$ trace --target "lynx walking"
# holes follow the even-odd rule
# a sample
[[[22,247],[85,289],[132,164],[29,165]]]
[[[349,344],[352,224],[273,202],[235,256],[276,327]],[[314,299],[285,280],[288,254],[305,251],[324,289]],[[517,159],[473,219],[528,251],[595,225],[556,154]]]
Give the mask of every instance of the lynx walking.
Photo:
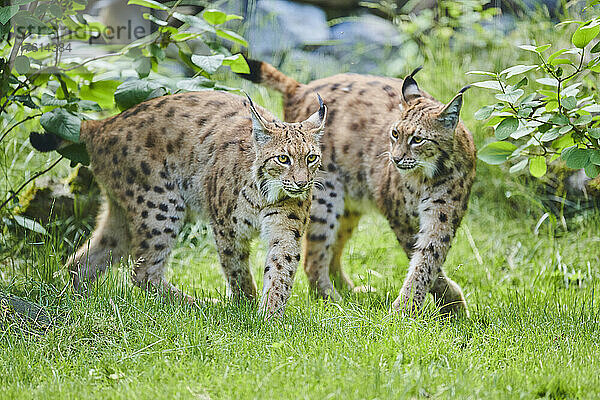
[[[129,255],[140,260],[133,273],[134,283],[194,300],[180,292],[163,278],[163,268],[189,208],[209,217],[222,267],[230,296],[256,297],[256,287],[249,266],[249,241],[259,230],[268,245],[261,308],[267,315],[282,314],[291,289],[300,256],[301,239],[307,227],[313,181],[321,162],[319,142],[324,126],[326,109],[321,100],[319,110],[301,123],[282,123],[265,110],[254,107],[251,101],[224,92],[203,92],[173,95],[146,101],[114,117],[101,121],[84,121],[81,128],[81,138],[89,153],[94,174],[106,196],[104,209],[90,238],[69,261],[75,287],[80,287],[84,281],[91,281],[110,264]],[[47,151],[61,147],[60,139],[52,135],[40,135],[33,133],[30,140],[38,150]]]
[[[353,74],[340,74],[303,85],[263,62],[249,60],[251,73],[242,77],[258,83],[262,83],[283,93],[285,121],[297,121],[309,114],[310,94],[319,90],[329,106],[329,118],[322,146],[324,166],[327,172],[324,188],[314,191],[304,264],[304,269],[313,288],[324,298],[340,299],[336,287],[354,287],[342,269],[340,258],[345,244],[356,226],[361,215],[370,208],[375,208],[385,215],[399,242],[410,258],[409,272],[394,306],[396,310],[412,314],[419,310],[429,291],[443,314],[466,312],[466,303],[460,287],[443,273],[442,267],[456,230],[465,213],[475,173],[476,154],[471,135],[459,121],[459,114],[462,104],[462,90],[445,106],[419,89],[412,73],[405,80]]]

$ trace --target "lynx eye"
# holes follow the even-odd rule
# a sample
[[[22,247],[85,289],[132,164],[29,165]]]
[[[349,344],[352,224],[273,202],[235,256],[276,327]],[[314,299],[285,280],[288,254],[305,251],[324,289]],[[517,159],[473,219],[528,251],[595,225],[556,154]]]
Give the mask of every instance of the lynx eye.
[[[280,155],[277,157],[277,161],[282,164],[288,164],[290,163],[290,159],[289,156],[285,155]]]
[[[395,129],[394,128],[391,132],[392,139],[393,137],[395,140],[398,139],[399,135],[398,131]]]
[[[310,165],[311,164],[317,161],[318,157],[318,156],[314,154],[311,154],[307,156],[307,161]]]
[[[411,139],[411,144],[419,144],[423,142],[425,140],[422,138],[417,136],[413,136]]]

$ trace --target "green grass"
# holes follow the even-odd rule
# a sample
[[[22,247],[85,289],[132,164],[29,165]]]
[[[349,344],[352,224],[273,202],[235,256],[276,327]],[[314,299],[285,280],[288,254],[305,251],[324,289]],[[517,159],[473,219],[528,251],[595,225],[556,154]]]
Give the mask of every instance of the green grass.
[[[16,398],[358,398],[594,398],[600,395],[599,305],[594,293],[598,290],[599,240],[597,211],[569,221],[569,231],[559,231],[543,224],[538,235],[533,233],[537,220],[527,216],[516,219],[473,198],[468,216],[460,229],[445,266],[450,276],[464,287],[472,318],[447,323],[437,320],[429,303],[425,317],[415,320],[393,318],[388,311],[406,273],[407,261],[381,216],[364,217],[343,258],[353,280],[374,286],[376,293],[349,296],[338,306],[317,301],[309,295],[305,276],[299,272],[285,319],[275,324],[262,323],[253,305],[224,302],[198,309],[160,302],[128,284],[126,268],[114,269],[88,297],[78,297],[58,285],[55,272],[63,269],[55,257],[45,257],[52,249],[40,244],[29,262],[41,275],[15,281],[9,290],[45,306],[55,323],[47,330],[5,314],[0,321],[0,398]],[[204,237],[201,223],[189,228],[200,232],[198,240],[182,235],[170,272],[172,281],[202,297],[222,298],[224,287],[209,238]],[[263,247],[258,244],[252,259],[254,275],[260,282]]]
[[[448,274],[463,287],[472,316],[451,322],[439,321],[428,298],[423,317],[413,320],[390,316],[389,309],[402,284],[409,263],[382,216],[366,215],[346,249],[342,261],[355,283],[366,284],[377,290],[371,294],[347,295],[339,306],[318,301],[310,295],[304,273],[299,271],[284,320],[266,324],[259,318],[254,304],[234,304],[223,299],[224,287],[213,242],[203,222],[190,224],[180,236],[167,273],[171,282],[201,298],[219,298],[220,303],[199,308],[161,302],[129,284],[127,264],[115,268],[85,298],[71,292],[63,263],[74,246],[70,238],[83,236],[90,226],[91,220],[56,221],[49,225],[50,237],[4,227],[0,231],[0,399],[63,398],[149,399],[178,398],[220,399],[275,398],[285,399],[508,398],[600,398],[600,309],[596,293],[600,287],[600,210],[574,211],[564,220],[557,216],[541,219],[548,210],[538,185],[480,163],[469,207],[444,267]],[[517,62],[528,63],[530,54],[500,45],[492,49],[457,54],[445,46],[433,50],[418,77],[421,87],[445,102],[472,79],[463,72],[474,69],[498,70]],[[2,143],[0,158],[0,198],[55,156],[31,153],[24,129]],[[472,89],[466,96],[461,118],[474,134],[478,147],[491,138],[490,131],[472,117],[477,108],[494,101],[491,93]],[[48,328],[22,317],[1,301],[6,292],[40,305],[53,322]],[[233,80],[229,86],[242,86],[258,102],[281,114],[281,97],[248,83]],[[261,284],[265,247],[257,241],[250,260],[256,281]],[[542,28],[534,26],[510,41],[521,43],[534,34],[542,44]],[[283,68],[303,80],[308,76],[288,63]],[[63,178],[70,172],[66,162],[52,173]],[[309,65],[303,71],[319,69]]]

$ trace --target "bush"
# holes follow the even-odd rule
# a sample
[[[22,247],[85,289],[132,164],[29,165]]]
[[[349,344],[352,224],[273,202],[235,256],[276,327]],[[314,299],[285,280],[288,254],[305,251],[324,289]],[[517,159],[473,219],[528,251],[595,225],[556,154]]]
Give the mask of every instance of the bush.
[[[10,192],[0,204],[0,212],[5,211],[21,189],[38,176],[54,167],[63,157],[71,160],[71,165],[89,162],[84,145],[79,143],[79,130],[81,121],[96,115],[114,113],[116,109],[123,110],[147,99],[184,90],[202,90],[229,89],[214,81],[213,74],[222,66],[227,66],[235,72],[250,72],[242,55],[231,51],[247,45],[243,37],[224,27],[230,21],[242,18],[212,9],[207,9],[198,15],[186,15],[178,11],[181,0],[176,1],[167,6],[152,0],[130,0],[128,4],[142,6],[148,10],[142,17],[152,22],[154,31],[115,51],[82,60],[69,56],[71,49],[93,38],[106,36],[110,29],[97,22],[89,22],[83,12],[88,0],[67,0],[58,2],[54,0],[24,1],[15,5],[0,7],[0,45],[3,55],[0,59],[0,143],[20,130],[38,130],[40,125],[46,130],[73,142],[72,146],[60,150],[61,157]],[[177,80],[170,78],[174,64],[184,65],[190,72],[191,77]],[[135,71],[136,78],[121,82],[118,69]],[[191,44],[202,42],[205,54],[194,54]],[[107,68],[101,65],[103,59],[114,61],[107,76]],[[115,61],[127,60],[120,64]]]
[[[600,41],[592,46],[592,42],[600,32],[600,17],[595,17],[582,21],[568,21],[558,24],[560,29],[569,24],[577,26],[571,37],[573,47],[556,49],[551,53],[552,44],[534,45],[519,45],[522,50],[532,52],[537,56],[536,62],[529,65],[513,65],[498,73],[485,71],[470,71],[470,73],[492,78],[472,85],[496,91],[497,103],[484,106],[476,112],[475,119],[489,120],[488,125],[493,126],[497,141],[490,143],[481,149],[478,154],[480,159],[490,164],[502,164],[506,162],[511,164],[510,172],[516,172],[528,167],[533,177],[541,177],[546,174],[548,164],[560,158],[565,161],[567,168],[584,169],[587,176],[593,179],[600,174],[600,106],[595,89],[597,74],[600,70]],[[588,7],[596,5],[599,1],[590,1]]]

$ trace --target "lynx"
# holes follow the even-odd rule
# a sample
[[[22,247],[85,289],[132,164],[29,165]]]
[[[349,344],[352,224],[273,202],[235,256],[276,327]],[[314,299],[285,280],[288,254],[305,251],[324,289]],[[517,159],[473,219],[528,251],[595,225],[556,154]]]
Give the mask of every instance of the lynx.
[[[285,121],[299,121],[309,113],[311,92],[319,91],[329,107],[328,123],[322,144],[323,165],[326,170],[324,188],[314,190],[304,258],[304,268],[311,285],[322,298],[340,300],[337,288],[353,288],[353,284],[342,269],[340,258],[345,244],[357,225],[361,215],[371,209],[376,209],[386,217],[400,244],[410,258],[408,275],[392,308],[398,312],[412,314],[419,312],[429,291],[443,316],[468,312],[461,288],[443,273],[442,267],[454,236],[467,207],[471,186],[475,176],[476,152],[471,135],[459,120],[464,88],[446,106],[420,90],[413,76],[418,69],[403,80],[353,74],[340,74],[303,85],[264,62],[249,60],[251,72],[242,77],[283,92]]]
[[[210,221],[229,295],[254,299],[257,291],[249,266],[250,241],[259,231],[268,245],[264,274],[264,282],[260,307],[267,317],[282,314],[291,290],[301,251],[301,239],[307,228],[313,182],[321,161],[319,141],[324,128],[326,109],[319,96],[320,109],[302,122],[282,123],[265,110],[238,96],[222,92],[203,92],[172,95],[149,100],[113,117],[100,121],[83,121],[80,138],[89,153],[93,172],[106,197],[105,204],[90,238],[68,262],[76,289],[95,279],[109,265],[128,255],[137,261],[133,273],[133,281],[138,285],[195,301],[164,280],[163,271],[172,247],[183,224],[186,211],[191,210],[205,216]],[[49,151],[64,145],[56,136],[32,134],[29,139],[38,150]]]

